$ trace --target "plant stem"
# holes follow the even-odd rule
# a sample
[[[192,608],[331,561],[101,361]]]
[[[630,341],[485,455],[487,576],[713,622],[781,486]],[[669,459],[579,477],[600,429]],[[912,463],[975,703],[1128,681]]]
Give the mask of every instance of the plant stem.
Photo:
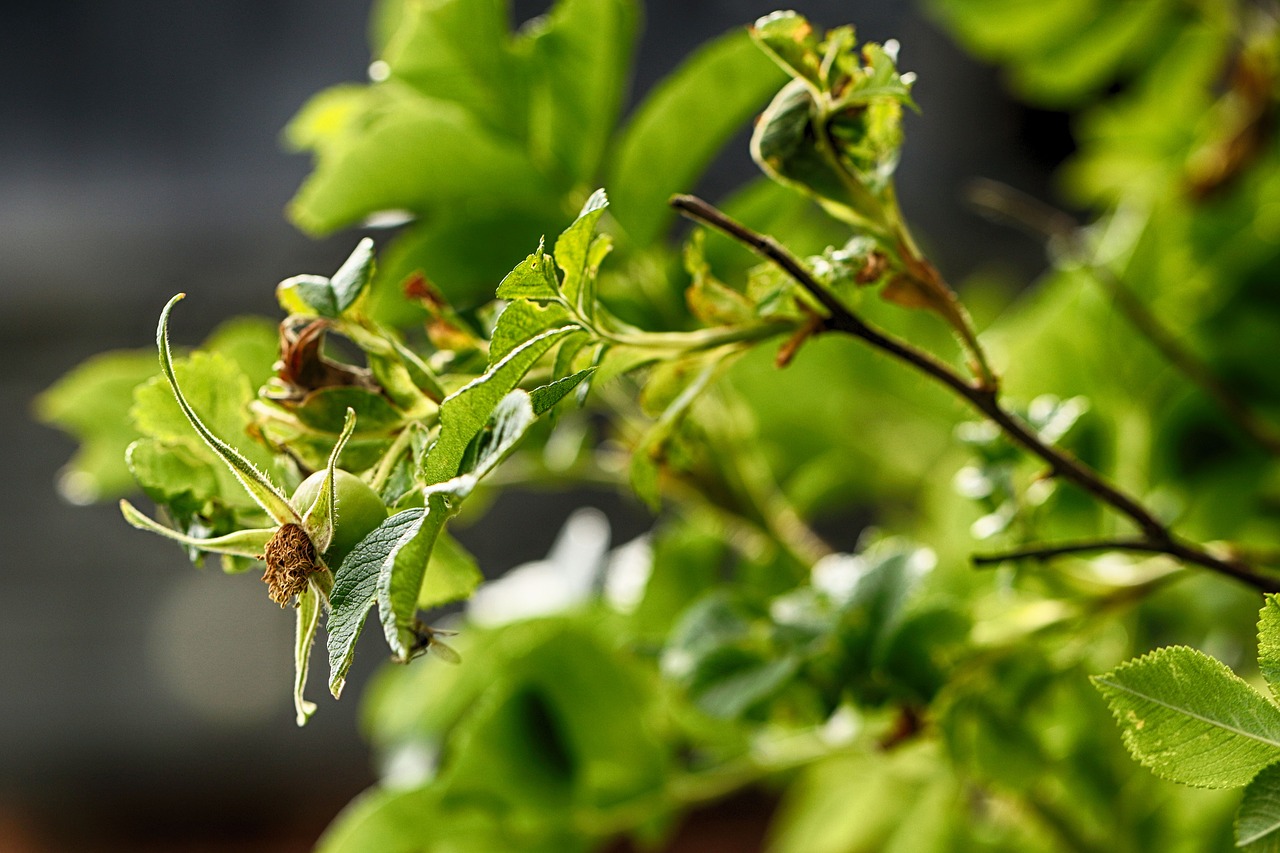
[[[867,228],[885,246],[891,248],[901,261],[904,273],[928,299],[933,309],[950,325],[971,358],[973,369],[983,387],[996,388],[997,380],[976,334],[971,318],[951,287],[921,253],[903,218],[891,186],[884,204],[867,189],[858,177],[850,173],[844,161],[838,154],[838,146],[829,135],[826,120],[816,122],[816,141],[818,150],[841,180],[860,213],[871,227]]]
[[[754,342],[794,331],[796,324],[792,320],[770,321],[749,326],[705,329],[687,332],[620,332],[596,327],[591,330],[597,337],[614,344],[642,348],[676,350],[686,352],[702,351],[736,343]]]
[[[972,555],[972,561],[975,566],[992,566],[1003,562],[1028,559],[1043,561],[1066,555],[1111,551],[1163,554],[1169,553],[1165,546],[1140,538],[1117,538],[1109,539],[1086,540],[1042,545],[1032,545],[1000,552]]]
[[[1202,557],[1207,553],[1199,546],[1192,546],[1176,541],[1161,542],[1143,538],[1116,538],[1079,541],[1027,546],[1009,551],[973,555],[972,563],[979,567],[995,565],[1006,561],[1027,560],[1047,561],[1059,556],[1110,551],[1156,554],[1174,557],[1188,563],[1221,570],[1220,563],[1230,567],[1230,573],[1242,581],[1261,588],[1274,588],[1280,581],[1254,572],[1237,559],[1226,560],[1215,557],[1212,565],[1205,562]]]
[[[384,454],[373,474],[369,483],[370,487],[376,492],[380,492],[386,483],[400,456],[410,444],[413,432],[413,426],[406,426],[396,437],[392,444]]]
[[[699,198],[688,195],[676,195],[670,203],[684,215],[716,229],[773,262],[816,299],[829,314],[825,328],[853,336],[941,383],[995,423],[1011,440],[1048,464],[1053,474],[1071,482],[1130,519],[1140,529],[1151,552],[1164,553],[1266,591],[1280,591],[1280,580],[1261,575],[1241,561],[1219,558],[1198,545],[1182,541],[1139,502],[1069,454],[1043,441],[1034,431],[1000,403],[998,388],[972,384],[948,365],[922,349],[873,328],[847,308],[812,276],[799,260],[772,237],[755,232]]]

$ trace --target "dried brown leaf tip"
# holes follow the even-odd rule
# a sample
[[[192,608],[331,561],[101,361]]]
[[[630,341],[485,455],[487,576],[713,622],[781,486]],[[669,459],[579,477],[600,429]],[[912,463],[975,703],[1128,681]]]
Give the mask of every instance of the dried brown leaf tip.
[[[825,326],[826,319],[801,302],[799,306],[806,315],[806,322],[780,347],[775,359],[776,368],[782,369],[789,365],[804,343],[811,337],[822,332]]]
[[[863,286],[873,284],[885,275],[889,268],[889,259],[884,253],[878,250],[872,250],[866,257],[863,265],[857,272],[855,276],[855,283]]]
[[[480,342],[461,319],[438,288],[420,272],[415,272],[404,282],[403,290],[406,297],[417,302],[427,311],[426,330],[430,342],[437,350],[459,352],[476,349]]]
[[[331,360],[322,354],[325,335],[331,326],[325,319],[309,319],[299,322],[299,318],[289,318],[280,324],[280,360],[276,363],[278,387],[270,393],[271,397],[285,402],[302,400],[311,392],[323,388],[353,386],[377,391],[378,387],[367,370]]]
[[[263,558],[267,565],[262,579],[268,586],[270,599],[283,607],[296,595],[306,590],[309,576],[323,569],[317,558],[313,543],[301,527],[291,523],[283,524],[266,546]]]

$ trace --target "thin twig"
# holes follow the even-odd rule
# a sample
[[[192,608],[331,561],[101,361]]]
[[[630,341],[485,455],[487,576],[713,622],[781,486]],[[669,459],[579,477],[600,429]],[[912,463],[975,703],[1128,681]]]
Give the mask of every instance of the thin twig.
[[[1276,591],[1280,586],[1280,579],[1255,572],[1238,558],[1224,559],[1214,556],[1203,548],[1172,539],[1162,542],[1139,538],[1124,539],[1102,539],[1028,546],[1003,552],[973,555],[971,559],[975,567],[989,567],[1008,561],[1026,560],[1047,561],[1063,555],[1106,552],[1128,552],[1170,556],[1189,564],[1198,565],[1230,576],[1264,591]],[[1207,555],[1211,561],[1204,560]]]
[[[676,195],[670,204],[686,216],[718,230],[777,265],[819,302],[829,315],[826,328],[854,336],[944,385],[998,425],[1010,439],[1047,463],[1054,474],[1071,482],[1130,519],[1142,531],[1142,541],[1163,553],[1233,578],[1264,591],[1280,591],[1280,579],[1259,574],[1242,561],[1221,559],[1199,546],[1181,541],[1144,506],[1070,454],[1043,441],[1033,430],[1000,404],[998,388],[973,385],[955,370],[929,353],[872,327],[847,308],[814,278],[799,260],[772,237],[759,234],[693,195]]]
[[[1051,544],[1031,545],[1005,551],[972,555],[972,562],[977,567],[992,566],[1008,561],[1029,560],[1046,561],[1060,556],[1113,551],[1154,554],[1172,556],[1181,556],[1181,550],[1166,543],[1161,543],[1139,538],[1113,538],[1108,539],[1084,540]]]

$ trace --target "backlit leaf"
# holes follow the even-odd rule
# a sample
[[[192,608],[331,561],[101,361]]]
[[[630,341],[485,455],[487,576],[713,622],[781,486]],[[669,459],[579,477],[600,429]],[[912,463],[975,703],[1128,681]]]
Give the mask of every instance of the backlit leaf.
[[[551,300],[559,297],[559,280],[555,270],[553,258],[543,251],[543,246],[540,241],[539,248],[513,269],[502,281],[497,288],[496,295],[498,299],[518,299]]]
[[[557,239],[554,250],[555,261],[564,273],[561,289],[566,300],[581,311],[584,306],[584,293],[588,276],[588,258],[596,227],[608,204],[608,199],[603,189],[597,189],[585,203],[578,217]]]
[[[595,372],[596,368],[589,367],[582,370],[535,389],[530,394],[534,416],[539,416],[549,410]]]
[[[549,330],[529,340],[511,352],[484,374],[447,398],[441,405],[439,437],[425,459],[422,473],[427,484],[440,483],[455,476],[468,446],[479,430],[483,427],[498,404],[518,383],[531,366],[565,336],[577,330],[571,326]]]
[[[530,122],[533,134],[532,145],[540,160],[546,156],[554,170],[568,176],[574,184],[590,181],[597,174],[623,98],[635,38],[638,10],[636,0],[559,0],[532,31],[531,75],[535,85]]]
[[[483,578],[475,558],[449,534],[442,531],[437,537],[429,562],[426,576],[416,605],[421,609],[428,609],[469,597]]]
[[[133,401],[133,389],[158,373],[154,352],[120,351],[100,354],[86,361],[64,376],[35,399],[35,414],[41,421],[58,427],[79,439],[80,447],[65,467],[61,477],[63,494],[78,504],[127,493],[133,488],[133,481],[125,461],[125,448],[140,435],[127,416]]]
[[[510,303],[503,310],[497,322],[490,342],[489,361],[491,366],[500,361],[525,342],[548,330],[564,326],[571,321],[569,313],[560,305],[555,303],[540,305],[522,299]]]
[[[1105,696],[1122,731],[1124,742],[1135,758],[1158,775],[1181,783],[1205,787],[1238,787],[1246,784],[1263,768],[1280,760],[1280,709],[1235,675],[1226,665],[1198,651],[1185,647],[1170,647],[1157,650],[1091,680]]]
[[[1260,613],[1258,628],[1258,663],[1259,669],[1275,697],[1280,698],[1280,597],[1273,595],[1267,595]]]
[[[168,340],[168,320],[173,307],[186,294],[179,294],[170,300],[162,312],[157,331],[157,339],[162,371],[183,415],[208,447],[216,454],[259,505],[280,524],[298,522],[299,516],[282,492],[240,452],[210,430],[191,407],[178,384]]]
[[[1264,768],[1249,784],[1245,790],[1236,822],[1236,844],[1250,853],[1273,853],[1280,850],[1280,763]]]
[[[458,104],[402,93],[371,104],[357,131],[326,143],[316,152],[317,166],[290,204],[289,213],[298,225],[311,233],[324,234],[384,210],[401,209],[421,214],[446,214],[448,206],[500,198],[504,205],[538,209],[552,192],[550,184],[529,160],[523,148],[511,141],[494,136],[473,114]]]

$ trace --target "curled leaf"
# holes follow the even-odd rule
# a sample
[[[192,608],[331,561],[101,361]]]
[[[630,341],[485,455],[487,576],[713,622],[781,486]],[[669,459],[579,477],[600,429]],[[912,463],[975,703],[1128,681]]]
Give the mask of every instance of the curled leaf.
[[[339,456],[355,429],[356,415],[353,409],[347,408],[343,429],[329,456],[325,476],[318,493],[312,505],[304,510],[301,526],[313,543],[318,554],[327,551],[332,541],[336,520],[335,472]]]
[[[193,537],[158,523],[143,513],[126,500],[121,500],[119,505],[124,519],[134,528],[154,533],[204,552],[254,558],[260,557],[276,532],[276,528],[246,529],[216,537],[204,538]]]
[[[275,521],[281,524],[300,522],[298,514],[280,490],[236,449],[211,432],[192,408],[181,391],[174,372],[172,355],[168,339],[168,323],[173,306],[186,295],[181,293],[173,297],[163,309],[157,329],[157,344],[162,370],[182,412],[200,437],[229,469],[250,495]]]
[[[303,694],[309,668],[309,659],[322,608],[320,591],[313,585],[308,585],[299,598],[299,605],[297,609],[297,627],[295,647],[295,664],[294,701],[296,713],[296,722],[299,727],[305,725],[316,709],[316,705],[304,699]]]
[[[374,269],[373,240],[364,238],[332,278],[312,275],[298,275],[282,281],[277,288],[277,300],[287,313],[308,316],[318,316],[335,319],[341,316],[354,305],[372,279]]]

